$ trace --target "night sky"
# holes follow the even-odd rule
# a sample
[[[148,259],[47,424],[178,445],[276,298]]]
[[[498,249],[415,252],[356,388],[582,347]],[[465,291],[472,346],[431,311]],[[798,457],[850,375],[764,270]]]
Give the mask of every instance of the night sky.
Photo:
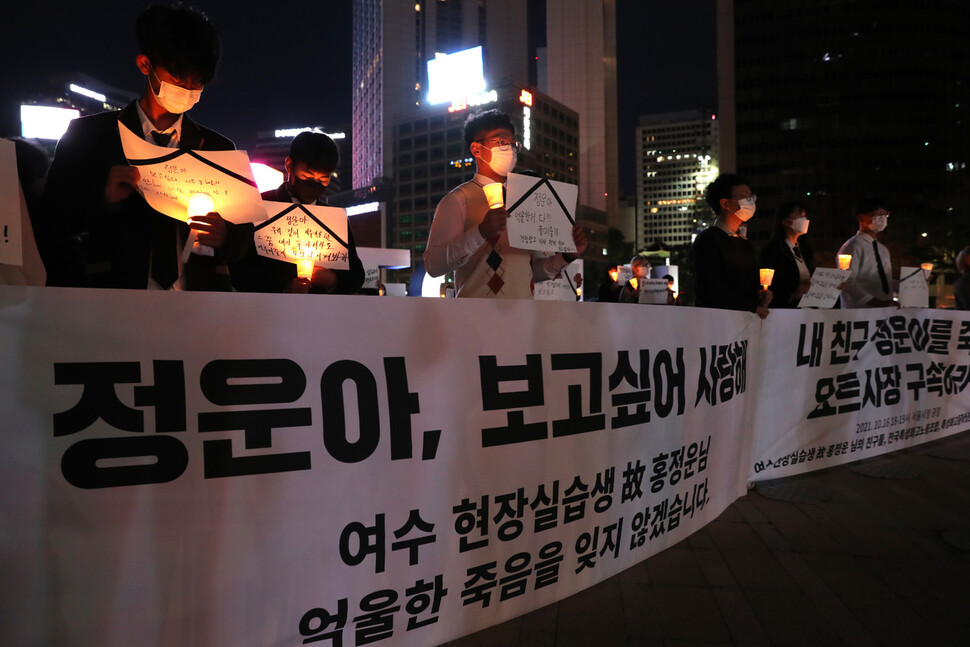
[[[199,0],[191,4],[205,11],[219,30],[223,43],[223,57],[216,80],[208,86],[192,115],[199,122],[223,132],[241,147],[252,146],[257,131],[317,124],[332,130],[351,129],[351,46],[352,4],[350,0],[255,2],[240,0]],[[714,0],[674,3],[664,0],[619,0],[617,10],[618,83],[621,193],[634,192],[634,132],[638,115],[696,108],[711,109],[716,103]],[[140,94],[145,80],[135,67],[134,21],[142,3],[118,0],[89,3],[43,0],[25,0],[4,11],[12,14],[2,27],[0,93],[4,105],[17,101],[25,90],[44,78],[81,72],[116,87]],[[14,127],[6,117],[1,134],[10,136]]]

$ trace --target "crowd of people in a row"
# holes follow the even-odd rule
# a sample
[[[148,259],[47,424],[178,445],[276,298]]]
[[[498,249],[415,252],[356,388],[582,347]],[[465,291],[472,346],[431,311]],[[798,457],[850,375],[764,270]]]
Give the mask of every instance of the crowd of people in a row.
[[[134,63],[146,80],[141,96],[121,110],[74,119],[59,142],[40,197],[29,204],[34,236],[25,235],[26,248],[34,242],[42,263],[47,285],[143,289],[323,293],[353,294],[362,287],[364,272],[348,222],[348,269],[314,268],[311,278],[300,278],[294,264],[257,255],[252,224],[233,224],[214,211],[182,222],[154,210],[137,190],[140,170],[127,162],[118,128],[126,128],[156,146],[203,151],[232,150],[233,142],[187,116],[214,75],[220,55],[220,37],[205,15],[189,8],[157,5],[141,11],[135,25],[139,51]],[[471,114],[464,124],[465,146],[477,165],[474,177],[446,194],[436,207],[424,256],[426,272],[435,278],[453,272],[456,297],[532,298],[535,282],[553,279],[586,249],[586,235],[579,225],[571,230],[576,253],[545,254],[512,247],[507,232],[508,210],[487,200],[485,186],[503,184],[516,165],[520,146],[511,117],[497,109]],[[803,206],[791,202],[779,208],[776,234],[758,259],[751,244],[739,232],[756,211],[756,196],[744,177],[723,173],[707,187],[705,198],[717,217],[715,224],[697,235],[690,253],[697,306],[752,311],[765,318],[770,307],[794,307],[807,289],[815,265],[811,249],[798,241],[810,225]],[[860,230],[840,250],[852,255],[851,275],[841,290],[843,308],[893,305],[889,250],[876,239],[891,215],[880,198],[865,198],[856,210]],[[285,182],[262,196],[264,200],[325,205],[325,192],[338,161],[338,148],[327,135],[308,132],[296,136],[285,161]],[[970,305],[970,278],[957,283],[957,307]],[[637,302],[635,283],[621,286],[616,301]],[[759,266],[776,270],[770,291],[760,284]],[[649,268],[633,259],[634,279],[644,278]],[[957,260],[964,271],[968,249]],[[30,199],[33,187],[24,187]]]

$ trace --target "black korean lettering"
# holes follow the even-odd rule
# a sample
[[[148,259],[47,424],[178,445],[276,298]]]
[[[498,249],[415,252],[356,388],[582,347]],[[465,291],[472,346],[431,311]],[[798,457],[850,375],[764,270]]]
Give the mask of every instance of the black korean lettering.
[[[391,441],[391,460],[409,459],[413,457],[411,416],[420,412],[419,393],[409,391],[405,360],[404,356],[384,358],[385,372],[388,396],[388,413]],[[441,430],[425,431],[422,455],[422,460],[431,460],[435,457]]]
[[[526,356],[526,363],[522,365],[498,366],[496,356],[480,356],[479,361],[483,411],[518,409],[507,413],[507,426],[482,429],[482,446],[487,447],[545,439],[548,435],[548,425],[546,421],[526,423],[523,408],[543,406],[544,402],[543,381],[541,355],[531,354]],[[501,387],[502,383],[524,383],[524,387],[514,391],[507,388],[503,391]]]
[[[605,429],[606,419],[602,405],[602,356],[598,353],[577,353],[575,354],[556,354],[552,356],[552,369],[556,371],[563,370],[587,370],[589,375],[589,394],[588,403],[590,416],[583,416],[582,384],[572,384],[568,385],[568,402],[569,418],[553,420],[553,436],[558,437],[591,432]]]
[[[174,437],[165,435],[151,435],[131,437],[86,439],[76,442],[65,451],[61,463],[61,471],[67,481],[76,487],[90,489],[170,482],[181,476],[188,464],[188,453],[184,445]]]
[[[339,553],[344,563],[350,566],[359,566],[370,554],[375,556],[375,574],[384,572],[386,559],[385,516],[382,512],[375,516],[375,525],[367,526],[360,522],[352,522],[346,525],[341,532],[339,542]]]
[[[824,323],[820,322],[813,322],[811,332],[808,331],[808,324],[800,324],[798,348],[796,355],[796,366],[802,366],[807,365],[811,367],[816,367],[820,366],[822,353],[823,343]],[[806,341],[808,345],[808,350],[806,353]]]
[[[391,547],[393,551],[407,549],[409,556],[409,565],[418,565],[419,557],[418,550],[420,546],[436,542],[436,536],[432,534],[435,524],[424,521],[421,517],[418,509],[412,509],[406,522],[401,528],[393,531],[393,535],[398,541],[392,542]]]
[[[119,399],[115,389],[115,384],[140,383],[140,364],[136,362],[92,362],[88,363],[54,363],[55,385],[84,385],[78,404],[66,411],[55,413],[53,417],[54,436],[64,436],[84,430],[96,422],[99,418],[112,427],[123,431],[144,432],[143,412],[124,405]]]
[[[363,614],[353,617],[356,625],[355,634],[355,645],[359,646],[376,642],[390,638],[394,632],[394,615],[402,607],[397,603],[398,593],[391,589],[384,589],[368,594],[361,599],[359,606]]]
[[[260,359],[256,360],[214,360],[205,366],[200,376],[200,384],[206,398],[214,404],[226,406],[258,405],[291,403],[302,397],[306,386],[305,374],[295,362],[285,359]],[[198,415],[200,433],[243,431],[245,450],[259,450],[271,448],[274,429],[310,426],[312,421],[310,408],[305,407],[203,412]],[[241,455],[234,452],[232,439],[204,440],[204,475],[206,479],[311,469],[310,452]]]
[[[676,408],[677,415],[683,415],[685,408],[685,386],[686,374],[683,356],[683,348],[677,348],[675,357],[671,357],[670,351],[664,350],[657,352],[653,366],[653,380],[655,397],[654,410],[660,418],[666,418]]]
[[[623,350],[618,352],[616,367],[609,377],[608,383],[611,394],[611,405],[615,408],[616,415],[611,417],[611,429],[617,429],[651,422],[651,413],[646,406],[651,397],[649,374],[650,360],[650,353],[648,349],[639,349],[639,371],[634,370],[630,362],[629,351]],[[612,393],[624,382],[638,390],[628,393]],[[631,405],[635,405],[635,409],[631,411]]]
[[[355,463],[365,460],[375,452],[379,444],[380,436],[379,404],[376,380],[368,368],[362,364],[349,360],[342,360],[329,365],[322,375],[320,388],[321,394],[324,444],[331,457],[345,463]],[[354,383],[356,395],[356,407],[359,425],[359,438],[353,442],[348,439],[344,385],[348,381]]]
[[[347,598],[340,598],[337,604],[337,611],[333,614],[322,608],[313,608],[306,612],[302,617],[299,624],[300,635],[304,637],[303,644],[329,640],[334,647],[340,647],[342,643],[342,632],[347,620],[348,608],[348,602]],[[333,624],[333,629],[329,630],[331,626]]]

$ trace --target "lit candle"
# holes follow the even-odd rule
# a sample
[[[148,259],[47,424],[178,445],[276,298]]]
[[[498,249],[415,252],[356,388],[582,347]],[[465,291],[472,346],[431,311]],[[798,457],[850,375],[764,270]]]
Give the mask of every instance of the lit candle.
[[[202,193],[194,193],[189,195],[187,206],[187,215],[190,220],[194,216],[202,216],[214,211],[214,201],[208,194]]]
[[[300,258],[296,260],[298,276],[300,278],[308,279],[312,278],[314,267],[314,258]]]
[[[634,277],[630,279],[630,283],[632,288],[634,289],[638,289],[638,279]]]
[[[490,209],[500,208],[504,206],[503,185],[500,183],[496,182],[484,185],[483,189]]]
[[[763,290],[767,290],[771,283],[773,279],[773,275],[775,270],[771,268],[759,268],[760,282]]]
[[[932,272],[934,265],[933,263],[922,263],[920,266],[924,273],[924,278],[929,282],[931,272]]]
[[[838,263],[839,269],[844,270],[849,270],[851,265],[852,256],[849,254],[838,254]]]

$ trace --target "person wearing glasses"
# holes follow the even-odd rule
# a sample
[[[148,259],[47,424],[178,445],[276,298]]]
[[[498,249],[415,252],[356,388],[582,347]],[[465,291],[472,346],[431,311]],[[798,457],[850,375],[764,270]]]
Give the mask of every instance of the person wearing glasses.
[[[761,290],[756,254],[750,243],[738,234],[738,229],[754,215],[756,208],[756,197],[745,178],[736,174],[721,174],[705,189],[705,200],[716,216],[715,224],[698,234],[691,247],[690,254],[693,272],[696,306],[755,312],[763,319],[768,315],[772,294],[770,290]]]
[[[576,255],[562,253],[546,256],[540,253],[511,247],[506,229],[509,214],[504,207],[490,209],[483,187],[488,184],[505,183],[507,176],[515,167],[520,143],[515,140],[515,128],[507,114],[494,109],[469,115],[464,124],[465,143],[476,163],[476,174],[471,180],[460,185],[444,196],[436,208],[424,257],[425,269],[430,276],[437,277],[455,271],[456,297],[532,299],[534,282],[554,279],[563,268],[582,254],[586,246],[585,232],[578,225],[573,227],[572,235],[577,248]]]
[[[775,219],[775,234],[759,255],[759,268],[770,268],[775,270],[771,286],[771,290],[773,294],[772,305],[777,308],[795,308],[804,294],[808,291],[815,266],[814,257],[811,247],[803,241],[798,240],[808,231],[810,221],[803,206],[795,202],[785,202],[777,208]]]
[[[880,197],[870,196],[860,200],[855,209],[855,213],[859,224],[859,231],[842,245],[838,254],[848,254],[852,256],[850,267],[851,274],[841,290],[840,303],[842,308],[862,308],[896,306],[893,297],[893,288],[894,284],[891,260],[888,248],[877,240],[877,235],[887,227],[890,213],[885,207],[885,203]]]

